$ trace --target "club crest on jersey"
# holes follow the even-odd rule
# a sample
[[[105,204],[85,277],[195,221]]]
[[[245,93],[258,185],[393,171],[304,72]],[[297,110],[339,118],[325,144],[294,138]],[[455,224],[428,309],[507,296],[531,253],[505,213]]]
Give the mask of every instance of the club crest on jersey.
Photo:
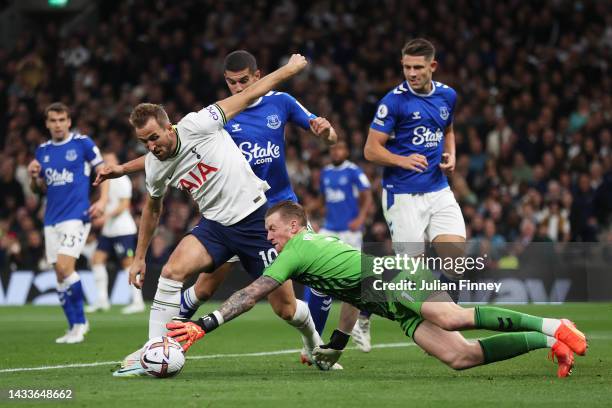
[[[274,114],[274,115],[267,116],[267,125],[270,129],[274,129],[275,130],[281,127],[281,121],[278,115]]]
[[[68,161],[75,161],[77,158],[77,154],[76,150],[72,149],[71,149],[66,152],[65,159]]]
[[[449,112],[447,107],[446,106],[442,106],[441,108],[440,106],[440,116],[443,120],[447,120],[449,116]]]

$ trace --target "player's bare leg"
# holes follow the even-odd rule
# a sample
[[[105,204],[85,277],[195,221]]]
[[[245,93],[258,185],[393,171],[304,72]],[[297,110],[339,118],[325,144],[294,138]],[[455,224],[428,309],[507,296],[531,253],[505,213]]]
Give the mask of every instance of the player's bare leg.
[[[206,271],[212,267],[213,261],[207,250],[195,236],[191,235],[186,235],[179,243],[162,269],[161,275],[158,284],[158,288],[151,309],[149,325],[149,338],[165,335],[166,331],[165,324],[169,322],[174,316],[178,316],[180,309],[181,290],[183,285],[183,282],[193,275],[202,271]]]
[[[312,352],[314,348],[322,343],[320,336],[316,330],[308,305],[304,302],[295,298],[292,282],[287,280],[283,285],[268,295],[268,300],[273,309],[276,314],[298,330],[302,337],[304,347],[302,351],[301,358],[302,363],[311,365],[313,361],[312,356]],[[335,369],[341,369],[340,364]]]
[[[437,293],[424,302],[420,312],[424,319],[446,331],[463,330],[475,328],[518,333],[510,333],[494,336],[480,340],[486,363],[492,362],[514,357],[534,349],[547,347],[551,347],[551,355],[557,358],[559,364],[558,377],[565,377],[571,373],[574,359],[573,352],[584,355],[588,346],[586,339],[583,333],[578,330],[572,322],[566,319],[557,319],[534,316],[506,309],[490,306],[478,306],[474,308],[464,308],[452,303],[446,293]]]
[[[443,259],[450,258],[454,259],[465,256],[466,248],[466,240],[463,236],[448,234],[440,234],[435,237],[432,242],[438,256]],[[441,281],[446,282],[450,282],[455,281],[461,278],[464,274],[457,274],[454,269],[447,269],[440,271],[442,272]],[[459,290],[455,290],[449,292],[453,301],[457,304],[459,295]]]
[[[483,364],[484,360],[483,350],[477,341],[468,341],[459,332],[453,331],[446,331],[433,323],[428,321],[423,321],[414,332],[413,341],[429,354],[435,357],[452,368],[457,370],[464,369]]]
[[[465,339],[459,332],[444,330],[431,322],[425,321],[418,326],[413,335],[414,342],[428,353],[455,370],[462,370],[481,365],[513,358],[539,348],[551,348],[549,357],[556,357],[558,364],[558,377],[565,377],[571,374],[574,362],[573,352],[566,344],[559,340],[541,333],[533,332],[506,333],[474,341]]]

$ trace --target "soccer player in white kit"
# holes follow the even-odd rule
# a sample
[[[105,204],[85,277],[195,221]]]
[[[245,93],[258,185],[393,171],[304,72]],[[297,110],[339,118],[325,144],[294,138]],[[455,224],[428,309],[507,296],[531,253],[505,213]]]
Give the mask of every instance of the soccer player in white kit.
[[[129,176],[123,176],[119,178],[109,180],[108,201],[103,215],[93,220],[94,225],[103,225],[98,241],[98,245],[92,259],[92,269],[97,292],[97,297],[95,302],[86,308],[86,312],[90,313],[100,310],[108,310],[110,306],[108,291],[108,274],[106,263],[110,254],[114,253],[122,268],[127,272],[132,263],[136,246],[137,228],[130,211],[132,192],[132,184]],[[132,285],[131,294],[131,303],[122,309],[122,314],[129,314],[141,312],[145,309],[141,290]],[[103,158],[106,164],[111,165],[119,164],[117,157],[113,152],[103,153]]]
[[[130,282],[140,288],[146,272],[145,255],[162,212],[162,199],[169,185],[189,192],[198,206],[203,218],[179,243],[162,269],[149,319],[149,338],[164,335],[166,331],[165,324],[179,314],[182,283],[192,275],[201,271],[210,272],[237,253],[247,272],[254,276],[260,275],[276,256],[276,251],[267,238],[264,222],[267,201],[265,192],[270,186],[255,175],[241,152],[223,126],[255,99],[262,96],[280,83],[301,71],[306,65],[305,58],[297,54],[291,57],[286,65],[263,78],[246,90],[184,117],[176,126],[172,126],[163,108],[153,104],[139,104],[129,117],[138,138],[150,150],[145,162],[146,182],[148,193],[141,220],[135,257],[129,272]],[[305,345],[310,351],[321,342],[306,304],[295,299],[291,284],[270,295],[281,298],[282,316],[301,333]],[[115,376],[143,375],[144,371],[139,363],[140,349],[126,357],[121,369],[115,372]]]

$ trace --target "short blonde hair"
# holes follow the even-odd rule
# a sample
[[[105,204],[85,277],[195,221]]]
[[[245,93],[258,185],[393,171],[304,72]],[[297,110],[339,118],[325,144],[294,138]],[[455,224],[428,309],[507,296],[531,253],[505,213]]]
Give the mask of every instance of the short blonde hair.
[[[268,209],[266,213],[266,218],[273,214],[278,212],[282,218],[286,221],[293,219],[297,219],[300,225],[304,227],[307,225],[306,213],[304,209],[300,204],[288,200],[286,201],[282,201],[277,203]]]

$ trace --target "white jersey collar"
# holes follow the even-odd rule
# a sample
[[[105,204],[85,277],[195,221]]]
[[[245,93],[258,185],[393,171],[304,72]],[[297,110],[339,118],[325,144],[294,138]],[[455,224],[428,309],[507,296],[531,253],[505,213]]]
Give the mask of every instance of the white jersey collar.
[[[248,105],[246,109],[248,109],[256,106],[261,103],[261,102],[263,98],[264,97],[260,97],[250,105]]]
[[[411,93],[417,96],[424,97],[428,97],[434,94],[436,90],[436,86],[434,81],[431,81],[432,86],[432,90],[427,94],[424,94],[418,93],[411,88],[408,81],[405,81],[406,86],[407,86]]]
[[[70,132],[67,138],[60,142],[56,142],[51,139],[51,144],[56,146],[60,146],[65,144],[71,141],[73,137],[74,133]]]
[[[343,170],[349,167],[351,163],[349,160],[345,160],[344,162],[337,166],[333,165],[333,162],[332,164],[332,168],[335,170]]]

